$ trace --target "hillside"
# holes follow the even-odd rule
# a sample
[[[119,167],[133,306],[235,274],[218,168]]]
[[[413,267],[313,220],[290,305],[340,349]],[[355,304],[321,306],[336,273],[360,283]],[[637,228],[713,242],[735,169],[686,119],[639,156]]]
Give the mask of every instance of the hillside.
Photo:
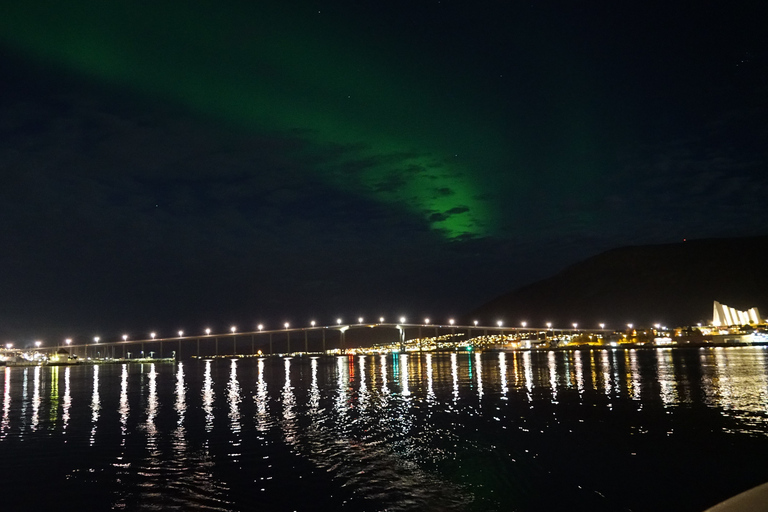
[[[553,277],[530,284],[486,303],[471,313],[469,320],[477,318],[488,324],[502,318],[506,325],[519,325],[522,320],[530,325],[543,325],[550,320],[556,326],[569,326],[575,321],[582,327],[595,326],[602,321],[614,328],[630,322],[639,325],[651,325],[658,322],[670,326],[711,321],[713,300],[740,309],[758,306],[763,317],[768,316],[768,273],[765,265],[768,260],[768,237],[712,239],[660,245],[626,247],[610,250],[568,267]]]

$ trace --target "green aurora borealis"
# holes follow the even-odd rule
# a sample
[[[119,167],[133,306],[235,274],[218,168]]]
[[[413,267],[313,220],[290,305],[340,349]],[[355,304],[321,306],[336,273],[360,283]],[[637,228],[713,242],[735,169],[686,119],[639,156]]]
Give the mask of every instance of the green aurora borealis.
[[[339,189],[414,212],[448,238],[488,236],[500,229],[493,184],[483,169],[498,166],[507,147],[489,128],[490,119],[477,110],[483,104],[440,101],[439,84],[419,74],[407,74],[410,64],[396,65],[384,48],[397,41],[388,38],[380,49],[363,40],[353,46],[348,39],[328,37],[337,29],[359,36],[362,28],[347,30],[338,22],[324,25],[323,14],[308,10],[299,18],[294,11],[238,7],[226,12],[219,4],[199,3],[183,9],[164,3],[140,9],[130,2],[80,2],[76,7],[55,2],[36,2],[36,10],[26,3],[7,7],[0,23],[4,39],[24,52],[107,83],[180,104],[200,114],[239,125],[258,132],[299,138],[301,149],[290,156]]]

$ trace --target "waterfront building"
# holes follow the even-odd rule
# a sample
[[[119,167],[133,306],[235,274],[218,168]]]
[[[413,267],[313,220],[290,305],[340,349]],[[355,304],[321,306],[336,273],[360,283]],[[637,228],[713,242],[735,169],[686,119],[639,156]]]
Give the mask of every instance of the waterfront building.
[[[718,302],[714,300],[713,313],[713,318],[712,325],[717,327],[720,326],[745,325],[756,325],[763,322],[760,316],[758,309],[754,307],[746,311],[741,311]]]

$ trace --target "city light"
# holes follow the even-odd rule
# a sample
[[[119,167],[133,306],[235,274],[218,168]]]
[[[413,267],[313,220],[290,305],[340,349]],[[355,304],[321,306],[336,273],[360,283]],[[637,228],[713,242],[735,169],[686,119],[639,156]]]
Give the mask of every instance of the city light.
[[[72,343],[72,339],[71,338],[67,338],[65,341],[67,344],[68,345]]]
[[[94,336],[94,341],[95,343],[99,343],[100,339],[100,337],[96,336],[95,338]]]
[[[363,323],[363,317],[359,317],[358,319],[358,323],[361,324]]]
[[[497,320],[497,323],[498,327],[502,327],[503,323],[500,319],[498,322]]]
[[[601,329],[604,329],[605,328],[605,324],[604,323],[600,323],[599,325]]]
[[[453,326],[455,322],[453,318],[452,318],[450,320],[449,318],[449,323],[452,327]]]
[[[342,319],[340,318],[337,319],[337,323],[339,326],[342,322]]]
[[[528,322],[523,321],[522,323],[521,321],[521,325],[524,329],[526,327],[527,323]]]
[[[400,317],[400,323],[402,323],[400,324],[405,323],[406,319],[404,316],[402,317]]]
[[[35,344],[35,345],[39,349],[42,344],[42,342],[40,341],[36,341]]]
[[[546,325],[548,329],[551,329],[552,328],[552,324],[551,322],[547,322]]]
[[[313,319],[310,323],[313,328],[315,327],[315,323],[316,323]]]
[[[123,341],[127,341],[128,335],[124,334],[122,337]]]
[[[11,343],[6,343],[6,347],[9,351],[12,348],[13,344]]]
[[[258,324],[257,328],[258,328],[259,331],[262,331],[264,327],[263,324]]]
[[[150,335],[153,340],[155,339],[156,335],[156,333],[155,332],[151,332]]]
[[[384,317],[380,317],[379,319],[380,323],[384,323],[385,320]]]
[[[179,337],[182,337],[183,336],[183,332],[184,331],[180,330],[178,332]]]
[[[473,322],[476,327],[478,324],[478,320],[474,320]]]
[[[424,322],[426,326],[427,325],[430,323],[430,319],[429,318],[425,318]]]
[[[231,328],[230,329],[233,334],[236,332],[236,328],[235,326],[231,326]]]
[[[288,329],[289,328],[289,324],[290,323],[286,322],[284,324],[285,329]]]
[[[577,329],[578,324],[576,323],[574,323],[572,324],[574,329]]]
[[[210,335],[211,331],[211,329],[210,328],[206,328],[205,331],[206,335]]]

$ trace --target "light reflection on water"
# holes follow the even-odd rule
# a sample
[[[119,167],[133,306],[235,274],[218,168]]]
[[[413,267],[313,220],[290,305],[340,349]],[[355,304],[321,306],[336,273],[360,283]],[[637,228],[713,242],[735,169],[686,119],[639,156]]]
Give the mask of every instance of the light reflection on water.
[[[597,447],[606,436],[613,436],[609,452],[630,472],[644,469],[632,466],[644,453],[657,455],[655,436],[674,437],[681,443],[702,441],[695,428],[728,436],[748,436],[768,445],[768,359],[763,348],[674,350],[666,348],[490,353],[437,353],[185,362],[174,365],[147,364],[18,368],[4,368],[0,430],[0,456],[7,460],[33,455],[38,459],[67,456],[62,475],[85,497],[93,485],[113,494],[110,502],[115,509],[190,508],[206,510],[248,510],[254,492],[274,509],[303,509],[322,504],[350,510],[537,510],[536,499],[559,500],[546,494],[548,478],[566,474],[563,460],[585,462],[578,445]],[[631,507],[622,501],[631,491],[610,486],[604,478],[566,480],[559,492],[578,511],[584,486],[604,496],[610,506]],[[4,477],[20,483],[27,477],[21,465]],[[36,451],[36,440],[46,440],[46,451]],[[299,481],[303,492],[288,491]]]

